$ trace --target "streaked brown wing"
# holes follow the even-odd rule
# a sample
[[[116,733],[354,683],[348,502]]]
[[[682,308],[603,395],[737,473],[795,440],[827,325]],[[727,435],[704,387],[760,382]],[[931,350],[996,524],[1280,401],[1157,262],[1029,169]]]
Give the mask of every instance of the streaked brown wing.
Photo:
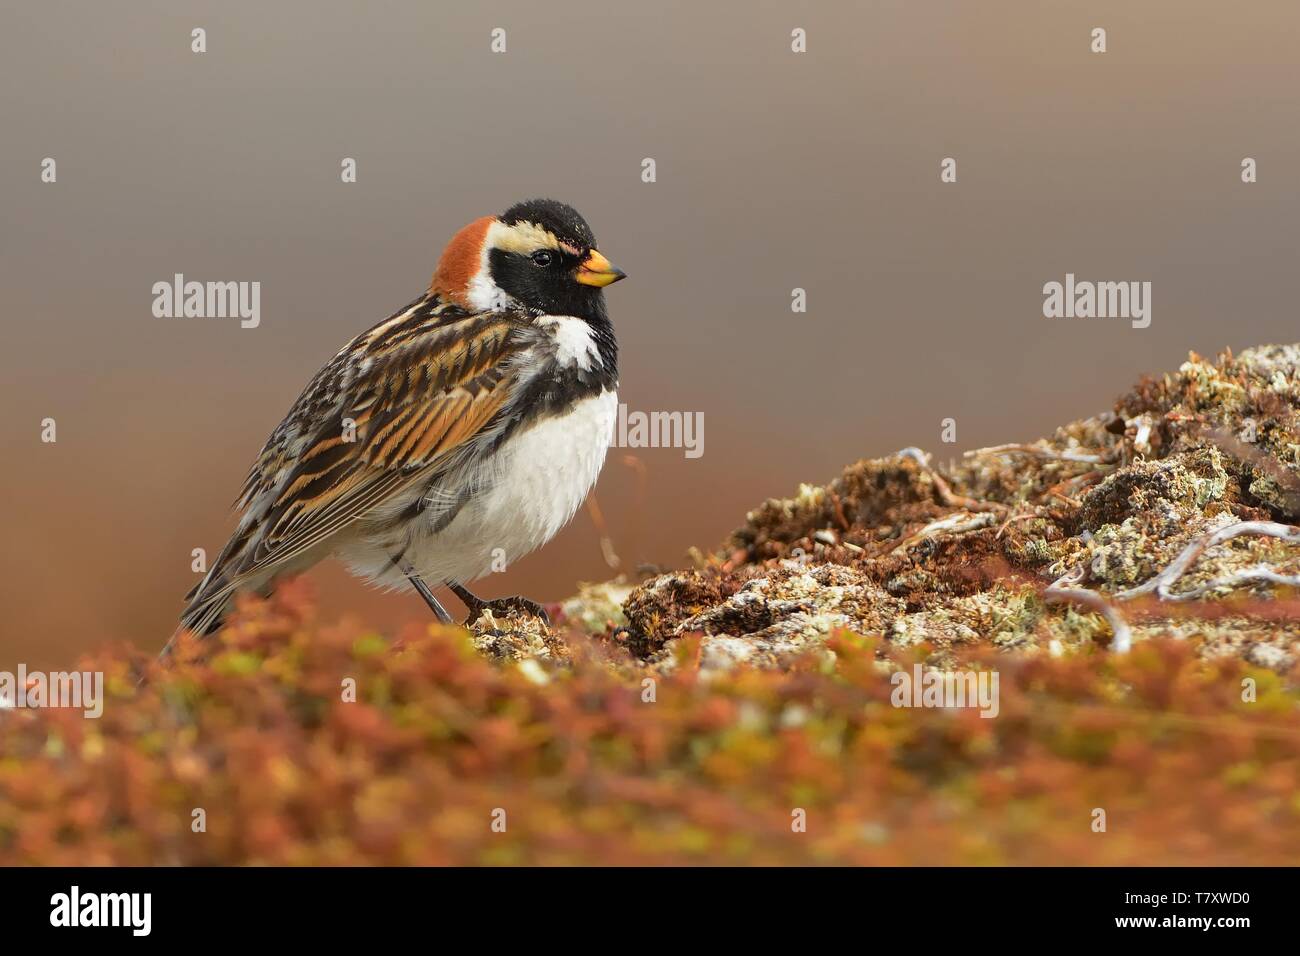
[[[513,398],[523,370],[515,359],[533,341],[523,320],[508,313],[489,313],[450,318],[438,308],[407,309],[357,338],[315,377],[263,449],[246,482],[240,505],[254,517],[229,543],[195,598],[195,604],[218,600],[245,580],[292,560],[415,483],[426,479],[441,461],[479,434]]]

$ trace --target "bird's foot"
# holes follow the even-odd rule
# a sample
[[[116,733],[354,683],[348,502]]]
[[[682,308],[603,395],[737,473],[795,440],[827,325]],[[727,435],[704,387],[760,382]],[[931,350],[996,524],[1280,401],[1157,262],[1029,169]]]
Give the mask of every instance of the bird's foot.
[[[463,626],[469,627],[479,618],[485,609],[507,617],[512,612],[523,612],[540,619],[549,629],[551,624],[549,616],[543,607],[539,603],[518,595],[487,601],[479,598],[462,585],[453,581],[446,581],[447,585],[465,605],[469,612]]]

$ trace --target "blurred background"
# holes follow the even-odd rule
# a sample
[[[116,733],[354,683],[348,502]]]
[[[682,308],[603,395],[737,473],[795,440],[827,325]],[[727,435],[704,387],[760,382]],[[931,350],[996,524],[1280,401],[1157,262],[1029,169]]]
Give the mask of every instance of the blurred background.
[[[313,372],[348,340],[422,292],[444,241],[463,223],[539,194],[575,204],[629,279],[607,293],[622,345],[620,397],[632,410],[704,412],[704,456],[668,449],[612,449],[596,494],[624,570],[642,563],[679,564],[688,546],[714,547],[761,499],[833,477],[846,462],[918,444],[946,458],[966,448],[1033,438],[1105,407],[1141,373],[1176,368],[1189,352],[1296,339],[1295,259],[1300,233],[1300,7],[1290,2],[897,3],[414,3],[86,3],[6,4],[0,16],[0,277],[6,318],[1,356],[4,527],[0,669],[68,664],[72,653],[109,638],[161,647],[193,582],[191,549],[217,552],[234,525],[229,507],[256,452]],[[556,600],[612,573],[590,514],[583,511],[552,545],[482,583],[481,592]],[[1153,322],[1044,319],[1042,285],[1070,272],[1082,279],[1151,281]],[[155,319],[151,286],[180,272],[189,280],[261,282],[261,327],[243,330],[237,319]],[[417,597],[376,594],[332,563],[313,571],[326,614],[355,613],[384,628],[428,614]],[[940,183],[942,158],[957,158],[958,183]],[[940,444],[941,420],[957,419],[957,444]],[[1106,28],[1108,53],[1090,53],[1092,28]],[[357,183],[340,182],[342,158],[357,159]],[[807,313],[791,313],[792,288],[807,289]],[[1240,182],[1245,156],[1258,161],[1258,183]],[[40,182],[43,158],[57,160],[57,184]],[[207,30],[207,53],[191,53],[192,28]],[[45,417],[57,420],[57,444],[39,441]],[[807,30],[807,53],[790,52],[793,28]],[[643,158],[656,159],[657,182],[641,182]],[[507,53],[490,52],[495,27],[506,30]]]

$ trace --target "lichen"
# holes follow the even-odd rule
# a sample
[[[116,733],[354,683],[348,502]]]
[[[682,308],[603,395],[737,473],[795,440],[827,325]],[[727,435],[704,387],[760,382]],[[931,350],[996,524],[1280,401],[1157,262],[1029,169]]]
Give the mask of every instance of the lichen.
[[[673,659],[673,644],[689,634],[702,634],[701,667],[781,666],[840,627],[883,636],[888,643],[927,648],[941,667],[954,647],[979,642],[1005,651],[1061,653],[1108,643],[1110,627],[1100,610],[1044,597],[1050,583],[1066,575],[1079,576],[1074,585],[1112,601],[1155,577],[1191,543],[1237,521],[1300,521],[1300,345],[1266,346],[1209,361],[1194,354],[1174,373],[1142,380],[1107,412],[1062,426],[1044,440],[977,450],[942,468],[917,448],[854,463],[825,486],[802,484],[791,498],[767,500],[714,554],[699,554],[691,571],[660,574],[628,597],[626,646],[651,666]],[[1134,612],[1133,633],[1138,640],[1161,634],[1193,638],[1206,656],[1230,653],[1287,667],[1299,655],[1300,621],[1286,615],[1288,588],[1241,575],[1258,566],[1293,574],[1300,565],[1300,548],[1284,541],[1241,537],[1208,549],[1187,569],[1178,586],[1203,591],[1196,609],[1154,596]]]
[[[569,658],[569,645],[540,618],[521,610],[499,616],[490,610],[485,610],[468,625],[473,646],[482,654],[499,661],[519,661],[540,659],[561,662]]]
[[[566,621],[578,626],[586,633],[598,633],[607,629],[624,626],[628,623],[622,607],[633,590],[633,586],[622,579],[608,582],[580,584],[578,594],[561,603],[561,609]]]

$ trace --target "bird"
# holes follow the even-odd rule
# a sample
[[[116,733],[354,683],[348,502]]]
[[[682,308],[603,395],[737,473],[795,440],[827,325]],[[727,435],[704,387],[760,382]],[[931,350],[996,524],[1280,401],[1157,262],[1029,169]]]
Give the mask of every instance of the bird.
[[[429,585],[446,584],[475,618],[484,610],[523,610],[546,618],[540,604],[518,596],[485,602],[465,585],[543,545],[567,524],[595,484],[612,437],[617,414],[618,346],[602,290],[626,276],[599,251],[590,226],[574,208],[553,199],[518,202],[499,215],[480,217],[457,231],[445,246],[425,293],[350,341],[313,376],[255,458],[236,502],[238,527],[190,594],[165,656],[183,631],[202,637],[218,632],[237,592],[270,595],[277,582],[329,558],[339,558],[354,574],[384,589],[418,592],[440,622],[453,621]]]

